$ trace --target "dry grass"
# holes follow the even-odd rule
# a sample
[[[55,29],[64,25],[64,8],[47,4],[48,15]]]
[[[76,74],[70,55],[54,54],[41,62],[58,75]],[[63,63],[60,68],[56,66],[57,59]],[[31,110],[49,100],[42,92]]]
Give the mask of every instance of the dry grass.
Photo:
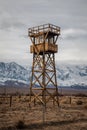
[[[68,130],[87,130],[87,97],[78,97],[72,96],[71,98],[68,96],[64,96],[59,98],[60,102],[60,106],[59,109],[57,105],[53,106],[53,104],[51,100],[47,105],[47,108],[45,113],[44,114],[45,121],[43,125],[43,107],[38,101],[36,105],[37,106],[32,105],[31,110],[29,107],[29,97],[27,96],[15,96],[13,97],[12,98],[12,105],[10,108],[9,101],[9,97],[8,99],[0,98],[0,128],[1,130],[10,129],[10,130],[23,129],[28,130],[26,129],[33,130],[40,130],[42,129],[47,130],[51,129],[52,130],[63,130],[61,129]],[[80,102],[80,106],[79,103],[76,102]]]

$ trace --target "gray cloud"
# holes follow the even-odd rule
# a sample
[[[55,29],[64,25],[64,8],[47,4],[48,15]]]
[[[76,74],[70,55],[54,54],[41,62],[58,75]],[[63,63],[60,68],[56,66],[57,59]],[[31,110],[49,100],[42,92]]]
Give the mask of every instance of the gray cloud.
[[[14,20],[10,18],[11,19],[3,19],[0,25],[0,29],[5,30],[12,28],[23,28],[27,26],[21,22]]]
[[[26,63],[28,59],[29,58],[33,57],[31,55],[27,56],[25,52],[29,51],[29,46],[31,42],[27,36],[29,27],[35,26],[46,23],[52,23],[61,27],[61,34],[59,39],[57,43],[59,44],[59,51],[58,58],[64,60],[77,59],[77,60],[81,59],[82,60],[84,56],[86,61],[87,59],[85,55],[87,55],[86,47],[87,49],[87,13],[87,0],[60,0],[36,0],[38,1],[32,0],[6,0],[1,0],[0,3],[0,51],[0,56],[1,54],[0,60],[2,60],[1,56],[3,59],[7,59],[11,60],[12,59],[17,60],[17,61],[21,59],[22,60],[21,54],[19,53],[23,53],[23,59],[26,59]],[[7,56],[5,56],[3,52],[7,51]],[[9,47],[10,49],[12,51],[9,51]],[[8,51],[5,50],[7,49]]]
[[[67,40],[72,40],[83,39],[87,39],[87,31],[83,29],[78,28],[80,29],[72,28],[68,28],[70,29],[66,29],[62,31],[62,37]]]

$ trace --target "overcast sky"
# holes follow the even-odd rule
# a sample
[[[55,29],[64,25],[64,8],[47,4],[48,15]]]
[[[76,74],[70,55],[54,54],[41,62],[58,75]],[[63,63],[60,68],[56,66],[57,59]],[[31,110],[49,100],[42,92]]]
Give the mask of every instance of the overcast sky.
[[[31,27],[41,25],[47,23],[51,23],[53,24],[61,27],[61,34],[57,42],[59,46],[59,52],[56,56],[56,61],[61,62],[59,61],[75,60],[73,61],[87,62],[87,0],[0,0],[0,61],[8,62],[13,61],[14,61],[20,64],[27,64],[31,63],[32,59],[32,54],[30,54],[29,49],[31,42],[28,36],[28,28]]]

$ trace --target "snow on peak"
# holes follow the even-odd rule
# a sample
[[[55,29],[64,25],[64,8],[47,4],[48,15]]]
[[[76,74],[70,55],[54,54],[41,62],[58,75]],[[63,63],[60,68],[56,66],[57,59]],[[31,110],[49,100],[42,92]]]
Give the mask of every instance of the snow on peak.
[[[82,65],[76,64],[78,65],[66,64],[58,64],[60,65],[56,65],[56,67],[57,81],[59,86],[70,86],[78,84],[77,85],[87,86],[87,65],[84,65],[80,64]],[[23,66],[16,64],[18,63],[12,62],[8,63],[0,62],[0,84],[5,84],[3,83],[9,80],[25,83],[29,83],[29,79],[31,72],[30,74],[31,68],[32,67],[28,68],[29,67],[24,68]]]

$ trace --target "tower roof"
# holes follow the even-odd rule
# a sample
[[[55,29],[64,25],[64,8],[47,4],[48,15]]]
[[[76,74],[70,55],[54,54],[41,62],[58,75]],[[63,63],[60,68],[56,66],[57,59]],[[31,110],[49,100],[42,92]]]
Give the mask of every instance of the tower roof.
[[[44,24],[39,26],[33,27],[28,29],[28,35],[31,37],[39,37],[37,36],[42,35],[48,32],[49,33],[53,35],[60,35],[60,27],[56,26],[52,24],[51,24],[47,23],[49,24]]]

